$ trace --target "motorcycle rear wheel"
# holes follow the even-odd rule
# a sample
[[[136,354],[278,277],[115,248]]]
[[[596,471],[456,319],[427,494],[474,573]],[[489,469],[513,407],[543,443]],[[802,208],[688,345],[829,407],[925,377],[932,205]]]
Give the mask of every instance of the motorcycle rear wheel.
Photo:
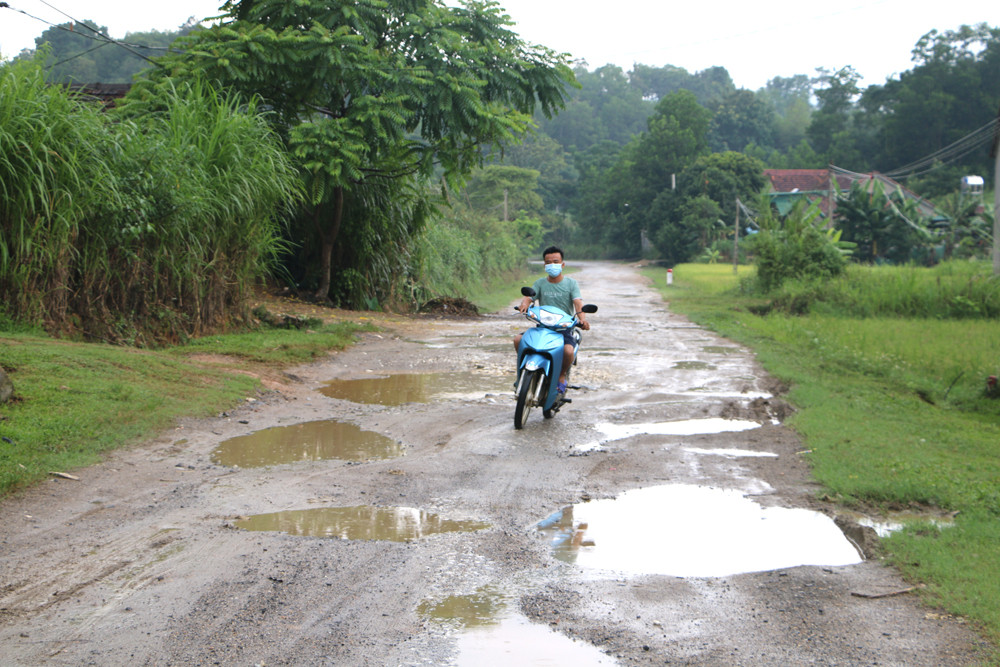
[[[517,397],[514,416],[514,423],[515,429],[521,430],[526,423],[532,406],[531,403],[534,396],[537,392],[537,387],[542,375],[541,369],[533,371],[523,371],[517,391]]]

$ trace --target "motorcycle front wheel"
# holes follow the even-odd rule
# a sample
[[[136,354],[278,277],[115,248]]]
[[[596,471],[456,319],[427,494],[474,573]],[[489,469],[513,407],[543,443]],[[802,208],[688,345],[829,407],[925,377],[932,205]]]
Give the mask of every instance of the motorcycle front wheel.
[[[523,371],[517,390],[516,404],[514,416],[514,423],[515,429],[522,429],[527,421],[532,406],[531,403],[533,398],[537,391],[538,383],[540,382],[542,374],[541,370]]]

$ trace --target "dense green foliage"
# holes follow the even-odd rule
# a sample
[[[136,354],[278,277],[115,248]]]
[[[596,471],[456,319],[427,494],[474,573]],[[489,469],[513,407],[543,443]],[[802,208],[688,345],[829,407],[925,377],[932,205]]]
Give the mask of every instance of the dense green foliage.
[[[252,282],[269,271],[280,248],[276,212],[297,197],[297,178],[277,139],[252,104],[224,98],[198,82],[164,90],[155,114],[126,103],[113,113],[104,113],[59,88],[46,86],[38,62],[22,62],[0,69],[0,178],[5,192],[0,200],[0,289],[9,318],[30,322],[46,322],[50,328],[79,331],[92,338],[135,343],[195,334],[248,315],[244,302]]]
[[[934,268],[852,266],[827,289],[839,293],[837,310],[796,316],[772,311],[765,316],[752,315],[759,301],[738,291],[740,277],[724,266],[686,265],[675,268],[673,285],[666,288],[661,270],[652,275],[674,309],[752,348],[766,369],[791,386],[787,397],[798,410],[788,423],[804,437],[804,453],[828,498],[875,513],[894,510],[926,511],[929,518],[958,514],[946,529],[918,520],[885,541],[889,559],[914,580],[926,583],[928,600],[974,621],[993,642],[1000,638],[1000,618],[996,606],[1000,552],[996,528],[1000,514],[1000,462],[995,453],[1000,438],[1000,399],[987,397],[987,376],[1000,374],[1000,344],[995,319],[940,319],[938,307],[927,308],[925,316],[909,305],[926,301],[928,292],[960,293],[968,283],[992,282],[994,304],[999,280],[989,277],[990,267],[980,262],[953,262]]]
[[[839,232],[823,229],[824,222],[816,204],[806,208],[804,202],[797,204],[790,214],[781,218],[776,216],[764,197],[758,219],[759,232],[749,239],[750,250],[754,254],[756,267],[755,282],[756,290],[763,293],[770,293],[790,280],[804,281],[821,288],[822,283],[842,273],[846,267],[846,257],[853,247],[840,243]]]
[[[547,116],[563,105],[565,85],[573,79],[563,57],[541,46],[526,44],[509,29],[510,22],[493,3],[470,1],[451,8],[430,0],[365,0],[358,2],[235,0],[225,5],[225,20],[182,41],[183,51],[160,60],[162,68],[152,72],[147,96],[155,98],[166,81],[205,78],[226,91],[259,97],[274,110],[273,119],[299,169],[309,198],[291,224],[289,240],[300,250],[293,266],[295,279],[318,297],[357,307],[387,300],[401,287],[393,282],[408,275],[410,242],[422,227],[436,196],[424,180],[439,173],[454,186],[483,160],[483,148],[516,140],[527,128],[535,109]]]

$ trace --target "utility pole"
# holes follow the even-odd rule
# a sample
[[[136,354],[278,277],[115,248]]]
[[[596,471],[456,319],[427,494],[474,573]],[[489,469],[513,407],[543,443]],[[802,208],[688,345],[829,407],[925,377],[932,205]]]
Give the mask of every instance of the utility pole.
[[[740,210],[741,203],[738,197],[735,199],[736,205],[736,211],[734,233],[733,267],[734,274],[738,273],[738,251]]]
[[[994,171],[994,213],[993,236],[993,251],[992,255],[993,271],[993,276],[1000,276],[1000,111],[998,111],[998,115],[996,123],[994,127],[994,139],[991,153],[995,160]]]
[[[503,212],[503,220],[505,223],[508,222],[508,189],[504,188]]]

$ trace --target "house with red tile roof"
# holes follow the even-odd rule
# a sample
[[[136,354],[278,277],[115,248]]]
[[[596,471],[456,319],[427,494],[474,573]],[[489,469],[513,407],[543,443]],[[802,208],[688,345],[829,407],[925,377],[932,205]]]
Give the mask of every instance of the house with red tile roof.
[[[932,203],[909,190],[896,181],[877,172],[871,172],[866,174],[848,171],[831,165],[830,169],[768,169],[763,172],[770,183],[769,193],[780,214],[786,214],[796,202],[805,197],[810,202],[819,201],[821,210],[829,220],[836,211],[834,192],[835,187],[843,191],[849,190],[853,183],[861,181],[867,188],[872,188],[876,181],[880,182],[887,194],[899,190],[906,198],[915,200],[922,215],[930,220],[939,216]]]

